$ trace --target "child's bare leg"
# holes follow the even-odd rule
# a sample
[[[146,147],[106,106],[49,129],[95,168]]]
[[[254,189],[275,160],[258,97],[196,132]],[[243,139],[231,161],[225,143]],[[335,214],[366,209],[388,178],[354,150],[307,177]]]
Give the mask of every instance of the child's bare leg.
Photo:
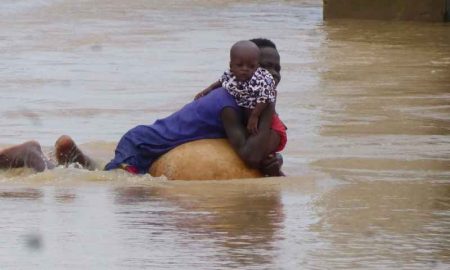
[[[39,143],[35,141],[29,141],[22,144],[11,147],[0,151],[0,169],[27,167],[31,168],[39,172],[43,171],[47,168],[51,169],[55,166],[46,158],[42,151],[41,147]]]
[[[67,166],[69,164],[74,163],[78,163],[87,169],[91,170],[95,170],[95,163],[79,149],[75,143],[72,138],[66,135],[62,135],[55,143],[55,153],[58,164]]]

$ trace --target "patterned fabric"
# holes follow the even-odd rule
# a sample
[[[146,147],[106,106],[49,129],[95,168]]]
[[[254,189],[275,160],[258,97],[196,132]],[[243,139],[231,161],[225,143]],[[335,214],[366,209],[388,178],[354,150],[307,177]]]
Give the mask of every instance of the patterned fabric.
[[[219,80],[224,88],[235,98],[238,105],[245,108],[254,109],[257,103],[271,103],[275,102],[276,98],[275,82],[271,74],[266,69],[258,68],[255,72],[250,80],[246,81],[238,81],[233,73],[229,70],[225,71]]]

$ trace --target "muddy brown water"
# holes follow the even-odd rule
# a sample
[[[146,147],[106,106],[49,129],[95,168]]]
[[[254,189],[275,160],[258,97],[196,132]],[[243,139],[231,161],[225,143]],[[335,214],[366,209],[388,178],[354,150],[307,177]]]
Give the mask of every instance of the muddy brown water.
[[[191,100],[197,92],[217,78],[228,64],[228,47],[237,40],[263,36],[275,41],[281,54],[282,74],[277,109],[288,128],[289,142],[284,152],[286,179],[275,178],[222,181],[169,181],[148,176],[134,177],[121,172],[86,171],[74,168],[61,168],[36,174],[25,169],[0,172],[0,263],[2,269],[377,269],[449,269],[450,263],[450,29],[448,24],[340,20],[323,22],[321,1],[310,0],[290,1],[127,1],[107,0],[75,1],[59,0],[21,1],[3,0],[0,4],[0,146],[4,147],[32,139],[38,140],[51,155],[53,141],[61,134],[73,135],[85,151],[101,162],[106,162],[121,134],[136,124],[149,123],[174,111]]]

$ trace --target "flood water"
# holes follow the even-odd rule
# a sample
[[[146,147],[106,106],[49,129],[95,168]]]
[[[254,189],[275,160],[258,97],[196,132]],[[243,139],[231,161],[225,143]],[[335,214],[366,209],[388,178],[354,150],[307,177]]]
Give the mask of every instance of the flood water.
[[[223,181],[170,181],[149,176],[131,176],[123,172],[86,171],[74,168],[61,168],[36,174],[26,169],[0,171],[0,269],[383,269],[449,269],[450,262],[450,25],[437,23],[360,21],[344,20],[322,21],[322,0],[268,1],[94,0],[77,1],[61,0],[19,1],[1,0],[0,7],[0,148],[33,139],[39,141],[51,156],[53,142],[62,134],[69,134],[100,163],[108,162],[116,143],[124,132],[138,124],[152,122],[173,112],[192,99],[196,93],[215,80],[228,65],[228,49],[237,40],[259,37],[271,38],[277,45],[281,55],[283,79],[278,88],[277,110],[288,127],[289,142],[284,152],[286,179],[273,178]]]

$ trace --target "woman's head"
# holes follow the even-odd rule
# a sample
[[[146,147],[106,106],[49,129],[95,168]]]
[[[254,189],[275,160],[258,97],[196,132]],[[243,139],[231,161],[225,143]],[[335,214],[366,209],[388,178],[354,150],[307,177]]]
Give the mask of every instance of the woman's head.
[[[260,56],[260,50],[256,44],[250,41],[244,40],[236,42],[231,48],[230,53],[230,68],[231,72],[235,75],[238,81],[246,81],[250,79],[253,75],[256,70],[259,66]]]
[[[278,52],[275,44],[270,40],[262,38],[257,38],[249,40],[254,43],[255,43],[260,50],[260,54],[259,63],[260,67],[267,69],[271,73],[275,80],[277,85],[281,79],[281,75],[280,73],[281,69],[280,62],[280,56]]]

